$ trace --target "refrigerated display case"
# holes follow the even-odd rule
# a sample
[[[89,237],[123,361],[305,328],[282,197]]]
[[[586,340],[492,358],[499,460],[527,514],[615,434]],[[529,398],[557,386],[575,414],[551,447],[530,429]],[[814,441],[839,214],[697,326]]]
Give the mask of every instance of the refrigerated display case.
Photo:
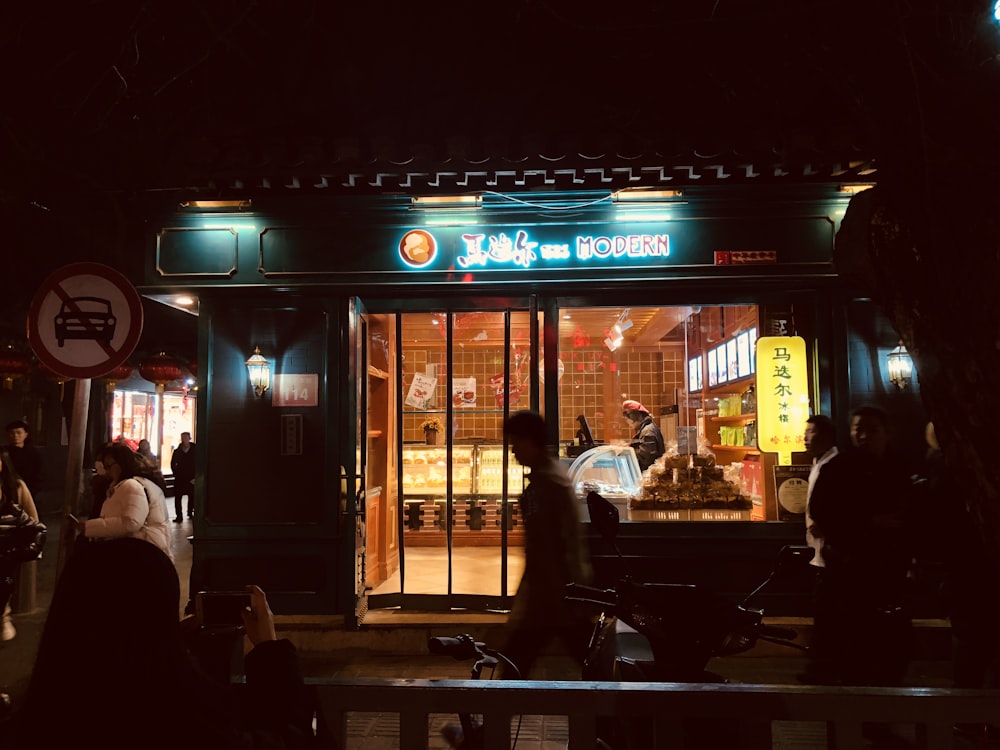
[[[444,495],[447,490],[447,448],[419,445],[405,445],[403,449],[403,486],[404,496]],[[454,446],[452,450],[452,471],[453,493],[458,494],[473,494],[473,458],[474,446]]]
[[[474,490],[480,495],[498,495],[502,494],[503,466],[503,449],[501,445],[476,445],[476,465]],[[508,454],[508,493],[509,497],[515,497],[523,491],[525,474],[524,469],[512,456]]]
[[[516,499],[524,489],[526,470],[508,453],[508,503],[503,504],[503,445],[474,443],[452,446],[452,530],[460,537],[485,537],[499,533],[502,525],[512,532],[519,532]],[[414,534],[425,538],[446,531],[447,485],[448,454],[446,448],[421,445],[404,445],[403,450],[403,490],[405,506],[406,531],[412,543]]]
[[[578,499],[585,503],[589,491],[595,491],[617,507],[622,517],[626,517],[628,498],[638,493],[640,485],[641,473],[634,449],[629,446],[615,445],[600,445],[586,451],[574,460],[569,469],[570,478]]]

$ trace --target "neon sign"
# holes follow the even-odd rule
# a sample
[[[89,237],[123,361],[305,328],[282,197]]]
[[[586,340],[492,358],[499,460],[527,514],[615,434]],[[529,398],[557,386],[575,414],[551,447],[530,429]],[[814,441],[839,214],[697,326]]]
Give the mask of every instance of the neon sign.
[[[526,269],[550,267],[565,267],[568,263],[599,265],[621,259],[631,261],[666,259],[671,255],[670,235],[665,233],[643,234],[576,235],[570,242],[544,241],[523,229],[515,228],[493,234],[466,232],[452,239],[455,255],[455,263],[458,268]],[[442,242],[426,229],[414,229],[406,232],[399,241],[399,255],[406,265],[413,268],[429,268],[439,265]]]

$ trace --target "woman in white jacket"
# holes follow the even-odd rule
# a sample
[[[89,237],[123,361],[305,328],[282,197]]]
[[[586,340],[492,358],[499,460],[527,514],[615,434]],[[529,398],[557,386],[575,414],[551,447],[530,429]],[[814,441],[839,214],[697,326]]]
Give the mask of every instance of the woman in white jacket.
[[[148,462],[124,443],[114,443],[107,448],[103,458],[104,469],[112,481],[101,509],[100,517],[78,522],[77,529],[89,540],[102,540],[125,537],[132,537],[145,540],[153,544],[173,559],[171,547],[172,531],[170,526],[165,496],[161,485],[150,476],[151,472]]]

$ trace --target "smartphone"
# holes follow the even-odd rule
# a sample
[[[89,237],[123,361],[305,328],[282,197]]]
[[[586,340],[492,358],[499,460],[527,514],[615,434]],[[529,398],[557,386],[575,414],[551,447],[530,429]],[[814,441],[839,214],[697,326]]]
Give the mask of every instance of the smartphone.
[[[200,625],[209,627],[226,626],[243,626],[242,612],[251,605],[250,593],[245,591],[201,591],[196,594],[195,603],[195,609],[197,620]]]

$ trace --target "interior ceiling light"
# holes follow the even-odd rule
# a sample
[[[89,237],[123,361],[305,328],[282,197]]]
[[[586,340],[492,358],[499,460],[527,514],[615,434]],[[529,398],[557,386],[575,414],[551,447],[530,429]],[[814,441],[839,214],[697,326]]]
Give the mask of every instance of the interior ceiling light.
[[[630,309],[625,309],[621,314],[618,319],[608,332],[608,336],[604,340],[604,344],[610,351],[614,352],[620,347],[624,340],[624,332],[632,327],[633,323],[630,319]]]

